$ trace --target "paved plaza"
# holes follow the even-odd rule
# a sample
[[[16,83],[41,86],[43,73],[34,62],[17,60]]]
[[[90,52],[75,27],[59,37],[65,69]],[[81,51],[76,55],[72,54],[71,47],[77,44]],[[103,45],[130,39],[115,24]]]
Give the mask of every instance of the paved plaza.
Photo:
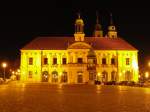
[[[0,85],[0,112],[150,112],[150,88],[132,87],[122,86],[118,86],[86,85],[79,84],[73,85],[54,85],[47,83],[36,83],[32,84],[28,83],[9,83],[11,84]]]

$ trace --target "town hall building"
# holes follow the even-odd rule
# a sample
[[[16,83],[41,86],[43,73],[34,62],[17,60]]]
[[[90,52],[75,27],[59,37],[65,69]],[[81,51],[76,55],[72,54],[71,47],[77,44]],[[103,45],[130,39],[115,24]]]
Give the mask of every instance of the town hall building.
[[[38,82],[61,83],[73,84],[82,83],[87,83],[92,84],[96,81],[106,82],[113,81],[119,82],[122,81],[133,81],[138,82],[138,50],[131,45],[122,38],[117,35],[117,31],[115,26],[112,20],[112,16],[111,15],[110,23],[107,34],[104,36],[102,28],[97,16],[97,18],[94,32],[92,37],[86,37],[84,31],[84,22],[82,18],[81,18],[79,14],[75,22],[75,29],[74,36],[70,37],[38,37],[33,40],[21,49],[21,62],[20,66],[21,72],[21,81],[26,82]]]

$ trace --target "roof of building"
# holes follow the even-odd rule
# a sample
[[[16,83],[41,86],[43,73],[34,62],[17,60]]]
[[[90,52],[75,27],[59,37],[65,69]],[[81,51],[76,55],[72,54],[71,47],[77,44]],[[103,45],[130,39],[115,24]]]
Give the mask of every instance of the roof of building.
[[[38,37],[36,38],[22,48],[21,50],[64,50],[68,49],[69,46],[75,42],[75,41],[74,37]],[[99,37],[85,37],[85,41],[83,42],[89,43],[87,44],[91,45],[94,50],[138,50],[135,48],[127,42],[121,38],[115,38]]]

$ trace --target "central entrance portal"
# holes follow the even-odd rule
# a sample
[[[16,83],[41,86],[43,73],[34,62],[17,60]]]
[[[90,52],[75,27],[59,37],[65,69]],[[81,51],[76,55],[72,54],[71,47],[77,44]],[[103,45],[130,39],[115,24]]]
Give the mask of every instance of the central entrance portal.
[[[57,83],[58,81],[58,72],[57,71],[53,71],[52,74],[52,83]]]
[[[42,82],[48,82],[49,76],[48,71],[43,71],[42,76]]]

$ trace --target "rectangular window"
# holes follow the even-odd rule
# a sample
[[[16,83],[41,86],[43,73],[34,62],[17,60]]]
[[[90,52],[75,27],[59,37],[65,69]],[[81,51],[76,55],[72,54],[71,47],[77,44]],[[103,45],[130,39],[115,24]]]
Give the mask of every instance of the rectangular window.
[[[29,78],[32,78],[32,71],[29,71]]]
[[[115,58],[112,58],[111,61],[111,65],[115,65]]]
[[[77,62],[78,60],[78,63],[82,64],[80,63],[83,63],[83,59],[82,58],[78,58]]]
[[[93,59],[93,63],[96,64],[97,64],[97,60],[95,59]]]
[[[105,65],[106,65],[106,58],[102,58],[102,64]]]
[[[126,58],[126,65],[129,65],[130,63],[130,59],[128,58]]]
[[[66,64],[66,58],[63,58],[62,60],[62,64]]]
[[[48,58],[44,58],[44,65],[47,65],[48,63]]]
[[[57,64],[57,58],[53,58],[53,64]]]
[[[33,65],[33,58],[29,58],[29,65]]]

